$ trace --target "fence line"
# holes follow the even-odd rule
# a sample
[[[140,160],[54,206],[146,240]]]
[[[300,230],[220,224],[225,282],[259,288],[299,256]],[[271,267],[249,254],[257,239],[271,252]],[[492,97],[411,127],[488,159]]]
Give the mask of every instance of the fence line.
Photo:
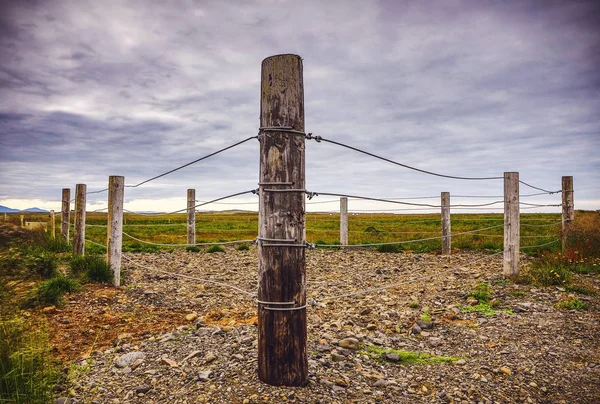
[[[225,245],[235,244],[252,243],[256,241],[256,239],[246,240],[240,240],[221,242],[204,243],[184,244],[183,243],[179,244],[172,244],[158,243],[146,241],[135,237],[123,231],[122,234],[133,240],[146,244],[151,245],[160,246],[177,247],[192,246]]]

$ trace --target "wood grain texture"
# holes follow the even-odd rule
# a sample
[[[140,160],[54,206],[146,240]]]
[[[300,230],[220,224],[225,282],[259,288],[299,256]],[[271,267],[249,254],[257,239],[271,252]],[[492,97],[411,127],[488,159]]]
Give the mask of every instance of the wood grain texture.
[[[122,235],[124,204],[124,176],[109,176],[108,192],[107,245],[107,262],[110,266],[113,272],[113,285],[120,286],[120,277],[122,254]]]
[[[570,224],[574,219],[574,199],[573,176],[562,176],[562,229],[561,233],[562,239],[562,247],[564,253],[567,247],[567,229]]]
[[[450,207],[450,192],[441,192],[441,213],[442,235],[442,254],[447,255],[451,254],[451,230]]]
[[[340,245],[348,245],[348,197],[341,197],[340,200]]]
[[[301,192],[270,192],[265,189],[305,189],[305,136],[285,132],[263,132],[260,136],[260,162],[259,183],[293,182],[293,185],[259,185],[259,238],[296,241],[285,243],[296,244],[305,244],[305,194]],[[308,382],[308,369],[306,345],[306,309],[297,310],[273,311],[264,308],[270,305],[258,304],[258,375],[261,381],[272,385],[303,386]],[[301,57],[295,55],[277,55],[266,59],[262,62],[260,127],[273,127],[286,126],[304,132],[303,70]],[[295,302],[294,307],[304,306],[306,301],[305,268],[306,264],[305,247],[266,247],[259,244],[258,253],[259,259],[258,268],[259,282],[258,297],[260,301],[275,302]]]
[[[70,188],[62,188],[62,195],[61,218],[61,235],[69,244],[70,238],[69,240],[70,220]]]
[[[519,172],[506,172],[504,175],[504,248],[503,271],[504,276],[514,279],[518,277],[520,272],[519,262],[520,244],[520,225],[519,192]]]
[[[75,212],[73,241],[73,253],[77,255],[85,255],[85,232],[86,210],[86,190],[87,188],[85,184],[77,184],[76,187]]]
[[[195,216],[195,203],[196,205],[195,189],[188,189],[187,192],[187,243],[190,245],[195,245],[196,241]]]

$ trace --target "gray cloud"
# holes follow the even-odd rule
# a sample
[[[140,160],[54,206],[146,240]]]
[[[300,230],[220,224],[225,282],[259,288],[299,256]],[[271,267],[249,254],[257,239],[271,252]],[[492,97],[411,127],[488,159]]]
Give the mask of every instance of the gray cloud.
[[[256,133],[259,107],[260,61],[276,53],[299,53],[304,59],[304,69],[307,130],[424,169],[452,175],[496,176],[505,171],[519,171],[523,180],[550,189],[559,189],[561,175],[574,175],[586,208],[599,208],[600,85],[600,7],[595,1],[431,1],[346,1],[316,2],[269,1],[177,2],[173,4],[140,1],[124,2],[5,2],[0,13],[0,205],[2,200],[35,199],[56,203],[61,189],[84,181],[90,190],[105,188],[108,175],[126,175],[126,182],[137,183]],[[459,194],[495,195],[502,191],[501,181],[471,182],[441,179],[403,169],[331,145],[307,143],[307,184],[314,189],[387,197],[437,195],[441,190]],[[128,198],[160,199],[183,196],[187,187],[195,186],[201,200],[255,187],[258,170],[258,143],[250,143],[129,192]]]

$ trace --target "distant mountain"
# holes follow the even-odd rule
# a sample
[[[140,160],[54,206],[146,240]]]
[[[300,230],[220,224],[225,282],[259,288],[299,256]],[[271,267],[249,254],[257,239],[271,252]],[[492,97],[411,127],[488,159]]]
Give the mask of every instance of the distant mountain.
[[[33,208],[29,208],[21,210],[21,212],[39,213],[49,213],[49,211],[47,210],[42,209],[35,207],[31,207]]]
[[[0,206],[0,213],[8,213],[19,212],[19,210],[18,209],[14,209],[1,205]]]
[[[14,209],[4,206],[0,205],[0,213],[13,213],[20,212],[41,213],[48,213],[49,211],[35,207],[29,208],[22,210]]]

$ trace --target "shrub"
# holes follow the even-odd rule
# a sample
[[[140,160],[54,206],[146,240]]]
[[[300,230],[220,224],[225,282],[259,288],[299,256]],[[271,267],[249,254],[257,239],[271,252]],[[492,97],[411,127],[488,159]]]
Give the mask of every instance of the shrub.
[[[484,282],[477,284],[475,290],[469,293],[468,296],[475,298],[479,303],[488,303],[492,297],[490,285]]]
[[[187,252],[192,252],[196,253],[200,252],[200,248],[196,246],[190,246],[186,247],[186,249]]]
[[[571,274],[569,271],[568,266],[560,257],[560,255],[549,254],[545,254],[538,260],[531,263],[525,275],[534,283],[542,286],[563,285],[569,282],[571,278]]]
[[[113,277],[113,272],[110,266],[105,260],[103,256],[95,255],[89,255],[85,256],[73,256],[69,263],[71,274],[85,282],[89,281],[107,283],[111,282]]]
[[[566,250],[576,251],[581,259],[592,258],[600,258],[600,232],[597,230],[600,229],[600,212],[577,212],[574,221],[567,226],[566,241]]]
[[[78,282],[72,279],[61,275],[43,282],[39,285],[35,292],[34,301],[40,304],[47,305],[63,305],[63,294],[75,291],[78,289]]]
[[[214,253],[221,252],[225,252],[225,251],[221,246],[217,245],[214,245],[209,248],[208,247],[207,253]]]
[[[239,245],[236,249],[238,251],[248,251],[250,249],[248,245],[246,244],[241,244],[243,245]]]
[[[573,298],[567,298],[569,299],[559,301],[556,305],[559,308],[567,310],[584,310],[588,307],[588,303],[581,300],[575,297],[571,297]]]
[[[46,251],[41,250],[40,252],[39,250],[31,253],[31,254],[27,259],[27,267],[31,270],[36,274],[44,278],[52,278],[58,274],[58,259],[54,253]]]

